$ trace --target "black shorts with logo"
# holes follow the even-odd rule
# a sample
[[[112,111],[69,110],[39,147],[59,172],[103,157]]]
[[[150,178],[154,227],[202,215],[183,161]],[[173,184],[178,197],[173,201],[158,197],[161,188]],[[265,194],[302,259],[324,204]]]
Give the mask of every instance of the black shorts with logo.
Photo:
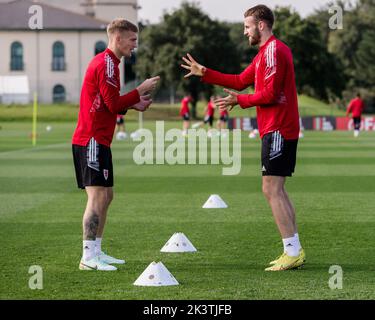
[[[287,140],[283,138],[279,131],[274,131],[276,132],[269,133],[263,136],[262,141],[262,149],[261,153],[262,161],[262,176],[291,176],[294,171],[296,163],[296,155],[297,149],[298,139],[292,140]]]
[[[100,144],[93,138],[91,138],[87,146],[72,145],[73,157],[76,175],[77,184],[79,188],[83,189],[87,186],[94,186],[113,187],[113,170],[111,149],[108,147]]]

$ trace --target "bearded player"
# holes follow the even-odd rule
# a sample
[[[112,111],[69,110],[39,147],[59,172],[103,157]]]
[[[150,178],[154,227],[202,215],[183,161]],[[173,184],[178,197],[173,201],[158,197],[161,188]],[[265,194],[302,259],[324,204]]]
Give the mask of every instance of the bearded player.
[[[196,62],[190,54],[183,58],[184,62],[181,66],[190,72],[184,77],[200,76],[204,82],[219,85],[241,91],[253,84],[255,88],[255,94],[241,94],[225,89],[229,95],[216,101],[221,110],[226,109],[230,110],[238,104],[242,109],[256,106],[258,126],[262,143],[261,159],[262,181],[262,190],[270,206],[283,241],[284,251],[276,260],[270,262],[271,266],[264,270],[269,271],[278,271],[298,268],[305,263],[305,253],[300,244],[295,215],[295,210],[285,189],[286,177],[291,176],[295,168],[297,147],[299,132],[299,115],[292,53],[290,49],[273,35],[272,30],[274,19],[273,12],[267,7],[263,5],[258,5],[247,10],[244,15],[244,35],[248,37],[250,45],[259,45],[259,52],[248,67],[239,75],[224,74],[205,67]]]

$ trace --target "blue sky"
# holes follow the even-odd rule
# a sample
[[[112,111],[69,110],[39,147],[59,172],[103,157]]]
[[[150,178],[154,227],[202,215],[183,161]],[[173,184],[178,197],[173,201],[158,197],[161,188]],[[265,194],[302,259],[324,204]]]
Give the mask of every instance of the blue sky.
[[[331,0],[261,0],[257,1],[247,0],[198,0],[202,9],[213,18],[225,21],[242,21],[243,13],[249,8],[258,4],[264,4],[269,6],[272,8],[277,5],[282,6],[290,5],[294,8],[304,17],[323,5],[329,3]],[[163,14],[163,10],[167,10],[169,12],[174,9],[179,7],[183,0],[138,0],[139,5],[142,7],[139,11],[139,20],[148,20],[152,23],[158,22]]]

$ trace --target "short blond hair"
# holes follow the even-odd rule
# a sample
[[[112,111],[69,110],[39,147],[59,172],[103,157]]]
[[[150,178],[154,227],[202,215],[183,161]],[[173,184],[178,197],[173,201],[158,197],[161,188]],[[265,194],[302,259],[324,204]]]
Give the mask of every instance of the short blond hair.
[[[107,27],[107,32],[108,36],[113,35],[115,32],[120,31],[131,31],[137,33],[138,33],[138,27],[132,23],[122,18],[116,18],[118,19],[114,19]]]

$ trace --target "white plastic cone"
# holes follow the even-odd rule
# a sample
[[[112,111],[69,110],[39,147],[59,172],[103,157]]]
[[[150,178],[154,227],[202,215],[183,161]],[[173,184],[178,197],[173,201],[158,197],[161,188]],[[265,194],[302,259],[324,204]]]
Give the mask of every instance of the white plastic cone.
[[[203,204],[202,208],[226,208],[228,207],[226,203],[225,203],[219,195],[214,194],[212,195],[211,195],[204,205]]]
[[[166,286],[179,285],[179,284],[172,274],[171,274],[161,261],[157,263],[154,260],[144,271],[138,278],[134,283],[134,285],[139,286]]]
[[[171,252],[175,253],[180,252],[196,252],[197,250],[189,240],[183,233],[174,233],[172,236],[163,247],[160,251],[163,252]]]

